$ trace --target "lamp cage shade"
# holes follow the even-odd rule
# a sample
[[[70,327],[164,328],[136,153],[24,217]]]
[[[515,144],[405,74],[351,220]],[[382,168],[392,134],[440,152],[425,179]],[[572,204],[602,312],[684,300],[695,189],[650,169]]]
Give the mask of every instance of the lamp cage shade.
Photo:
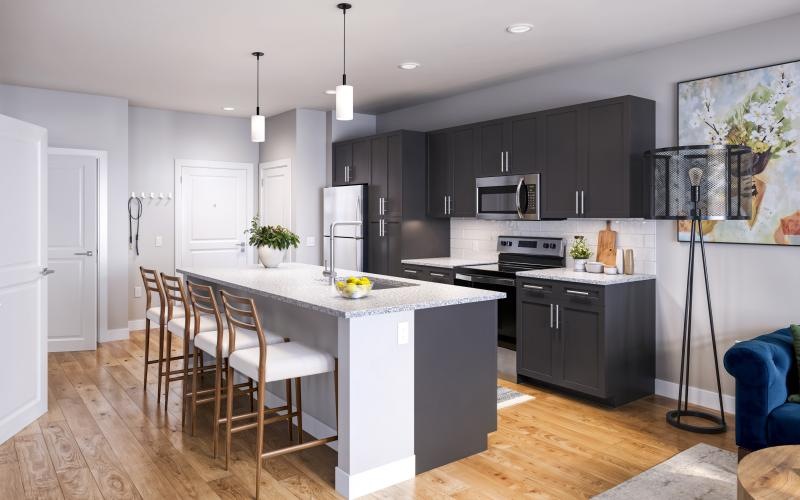
[[[353,120],[353,87],[350,85],[343,85],[345,84],[336,86],[336,119],[345,121],[349,120]]]
[[[251,115],[251,141],[259,143],[261,142],[265,142],[265,116],[261,115]]]
[[[656,149],[644,153],[646,173],[650,180],[650,214],[653,219],[687,220],[691,219],[712,220],[750,220],[753,211],[752,198],[754,189],[753,176],[753,153],[749,147],[732,145],[694,145]],[[695,191],[697,214],[695,212],[691,175],[699,185]]]

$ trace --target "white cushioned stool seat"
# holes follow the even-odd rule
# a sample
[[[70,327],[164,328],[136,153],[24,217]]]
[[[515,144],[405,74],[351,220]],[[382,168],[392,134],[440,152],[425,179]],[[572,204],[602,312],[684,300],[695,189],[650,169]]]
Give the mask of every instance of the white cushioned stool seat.
[[[185,325],[185,318],[181,317],[182,318],[174,318],[170,320],[167,326],[168,331],[176,336],[183,337]],[[215,318],[207,315],[201,315],[199,329],[200,332],[211,331],[213,330],[216,334],[217,326]],[[189,325],[190,338],[194,331],[194,325],[195,317],[191,316]]]
[[[160,306],[155,306],[157,307],[152,307],[146,311],[146,318],[160,325],[160,317],[161,311]],[[181,307],[176,307],[173,311],[173,318],[183,318],[185,315],[185,310]],[[165,307],[165,316],[167,313],[167,307]]]
[[[268,346],[266,352],[266,367],[265,382],[269,382],[296,378],[335,371],[335,358],[327,353],[294,341],[290,341]],[[247,349],[237,349],[229,356],[229,365],[237,371],[255,380],[259,379],[259,347]]]
[[[215,357],[217,350],[217,332],[215,328],[213,331],[208,331],[200,333],[194,337],[194,343],[197,348]],[[238,329],[236,333],[236,349],[246,349],[259,346],[258,336],[256,332],[242,329]],[[284,342],[284,338],[272,332],[264,331],[264,336],[268,345],[280,343]],[[221,344],[223,358],[228,357],[229,351],[229,332],[226,328],[223,332]]]

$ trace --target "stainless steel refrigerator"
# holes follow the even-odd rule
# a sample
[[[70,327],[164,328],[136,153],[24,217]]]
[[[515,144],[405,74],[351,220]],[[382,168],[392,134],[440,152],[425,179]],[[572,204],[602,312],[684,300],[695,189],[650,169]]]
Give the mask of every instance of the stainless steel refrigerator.
[[[360,226],[336,226],[333,239],[336,269],[363,272],[365,268],[366,242],[364,236],[367,222],[366,215],[367,185],[357,185],[323,188],[324,211],[323,224],[323,247],[324,251],[323,258],[325,270],[329,269],[330,249],[331,240],[330,225],[336,221],[362,221],[364,225]]]

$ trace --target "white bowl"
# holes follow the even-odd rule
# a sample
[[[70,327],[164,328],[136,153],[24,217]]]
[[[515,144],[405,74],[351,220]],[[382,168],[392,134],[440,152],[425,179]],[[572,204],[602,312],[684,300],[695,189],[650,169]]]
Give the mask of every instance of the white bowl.
[[[602,273],[604,265],[600,262],[587,262],[585,265],[586,271],[590,273]]]
[[[617,270],[616,266],[604,266],[604,273],[610,275],[614,275],[618,274],[618,270]]]

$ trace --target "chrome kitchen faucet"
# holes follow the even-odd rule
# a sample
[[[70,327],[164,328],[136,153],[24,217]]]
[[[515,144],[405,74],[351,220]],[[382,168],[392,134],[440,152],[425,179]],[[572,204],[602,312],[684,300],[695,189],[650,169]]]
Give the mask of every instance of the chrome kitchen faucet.
[[[330,261],[329,284],[333,284],[336,278],[335,265],[335,258],[334,241],[335,235],[334,230],[336,226],[361,226],[363,225],[362,221],[334,221],[330,226],[329,244],[330,250]],[[326,273],[323,269],[323,275]]]

